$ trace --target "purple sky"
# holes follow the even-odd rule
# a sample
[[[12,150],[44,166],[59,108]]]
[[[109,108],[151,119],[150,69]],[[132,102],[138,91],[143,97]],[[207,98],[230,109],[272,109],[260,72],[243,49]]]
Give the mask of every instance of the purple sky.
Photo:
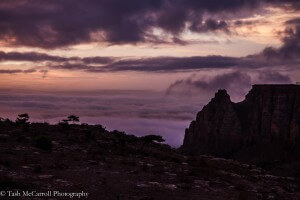
[[[19,113],[28,112],[33,120],[55,122],[70,114],[80,115],[82,122],[103,124],[112,130],[117,129],[138,135],[151,134],[162,134],[170,145],[177,146],[181,144],[185,129],[196,114],[210,99],[218,89],[227,89],[233,101],[241,101],[253,83],[292,83],[300,81],[300,27],[299,0],[162,0],[54,0],[50,1],[36,0],[0,0],[0,116],[14,118]]]

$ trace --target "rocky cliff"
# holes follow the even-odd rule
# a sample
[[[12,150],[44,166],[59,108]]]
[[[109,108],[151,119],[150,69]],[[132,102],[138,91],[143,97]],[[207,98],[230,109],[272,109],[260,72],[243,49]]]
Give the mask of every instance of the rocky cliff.
[[[191,122],[190,126],[186,131],[184,141],[182,148],[185,152],[194,154],[207,153],[222,156],[229,156],[250,147],[257,146],[263,147],[272,144],[276,149],[279,143],[279,146],[296,147],[300,145],[300,85],[254,85],[252,89],[246,96],[244,101],[237,103],[231,102],[230,97],[225,90],[220,90],[216,93],[214,98],[197,114],[196,120]]]

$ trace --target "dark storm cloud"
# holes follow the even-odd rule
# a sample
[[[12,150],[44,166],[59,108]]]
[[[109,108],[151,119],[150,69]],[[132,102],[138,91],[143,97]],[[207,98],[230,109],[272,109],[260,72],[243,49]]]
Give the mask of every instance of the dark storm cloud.
[[[300,26],[299,18],[289,20],[285,23],[286,27],[285,31],[280,34],[282,38],[282,46],[278,48],[270,47],[265,48],[261,53],[245,56],[247,57],[211,56],[177,57],[163,57],[141,58],[103,57],[98,56],[94,57],[64,57],[32,52],[25,53],[15,52],[0,52],[0,61],[27,61],[39,63],[38,67],[35,69],[45,70],[43,77],[47,74],[46,70],[56,69],[63,70],[78,70],[94,73],[96,73],[130,71],[143,72],[171,72],[194,71],[205,69],[235,69],[244,68],[257,69],[266,67],[271,68],[275,68],[279,66],[286,66],[287,69],[299,66],[300,50]],[[243,25],[252,25],[252,23],[260,23],[258,22],[248,22],[236,21],[236,26]],[[21,70],[2,70],[1,73],[17,73],[26,72]],[[220,20],[218,27],[222,23]]]
[[[290,0],[286,1],[272,0],[225,0],[227,1],[213,0],[133,0],[128,1],[120,0],[54,0],[50,1],[32,0],[1,0],[0,5],[0,39],[11,45],[16,45],[31,46],[43,48],[54,48],[68,46],[76,44],[83,43],[102,41],[115,44],[162,41],[159,37],[152,34],[153,28],[159,28],[164,32],[173,35],[176,40],[177,36],[187,29],[195,32],[218,31],[223,31],[228,32],[228,22],[217,15],[220,14],[229,14],[233,19],[235,14],[238,20],[238,13],[245,11],[253,11],[264,3],[277,6],[294,6],[296,9],[300,2]]]
[[[287,21],[287,24],[291,24],[295,26],[291,27],[287,27],[283,34],[285,35],[282,39],[283,44],[281,47],[277,48],[269,47],[264,50],[262,54],[269,58],[294,59],[292,58],[299,59],[300,57],[300,27],[299,18],[296,19]]]

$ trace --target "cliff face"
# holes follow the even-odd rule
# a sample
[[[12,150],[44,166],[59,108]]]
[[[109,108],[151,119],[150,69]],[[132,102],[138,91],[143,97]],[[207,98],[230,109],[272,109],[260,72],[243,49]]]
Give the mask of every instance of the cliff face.
[[[300,145],[300,85],[254,85],[252,89],[246,96],[244,101],[237,103],[233,103],[225,90],[220,90],[216,93],[214,98],[197,114],[196,120],[191,122],[190,126],[186,131],[184,141],[182,148],[185,152],[198,154],[201,153],[208,153],[222,156],[226,156],[238,151],[246,147],[252,146],[257,144],[266,145],[270,143],[279,143],[290,146]]]

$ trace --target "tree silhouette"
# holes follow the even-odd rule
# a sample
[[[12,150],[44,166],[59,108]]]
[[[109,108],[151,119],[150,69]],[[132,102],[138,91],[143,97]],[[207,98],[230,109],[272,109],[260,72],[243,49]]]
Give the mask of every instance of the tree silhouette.
[[[69,120],[67,119],[63,119],[61,122],[61,123],[68,124],[69,122]]]
[[[70,115],[69,117],[68,115],[68,120],[70,123],[71,121],[73,125],[74,124],[78,122],[79,122],[79,117],[74,115]]]
[[[160,143],[165,141],[162,136],[158,135],[147,135],[140,138],[144,141],[144,143],[148,144],[152,142],[156,142]]]
[[[29,121],[29,115],[26,113],[22,114],[19,114],[16,120],[16,123],[19,124],[29,124],[28,119]]]
[[[146,146],[154,142],[160,143],[165,141],[162,136],[156,135],[148,135],[144,136],[140,138],[142,142],[143,142],[141,148],[140,146],[139,151],[143,151],[145,147]]]
[[[78,116],[72,115],[71,115],[66,118],[68,119],[64,119],[59,123],[64,124],[68,124],[69,126],[69,122],[73,122],[71,123],[74,124],[80,121]]]

